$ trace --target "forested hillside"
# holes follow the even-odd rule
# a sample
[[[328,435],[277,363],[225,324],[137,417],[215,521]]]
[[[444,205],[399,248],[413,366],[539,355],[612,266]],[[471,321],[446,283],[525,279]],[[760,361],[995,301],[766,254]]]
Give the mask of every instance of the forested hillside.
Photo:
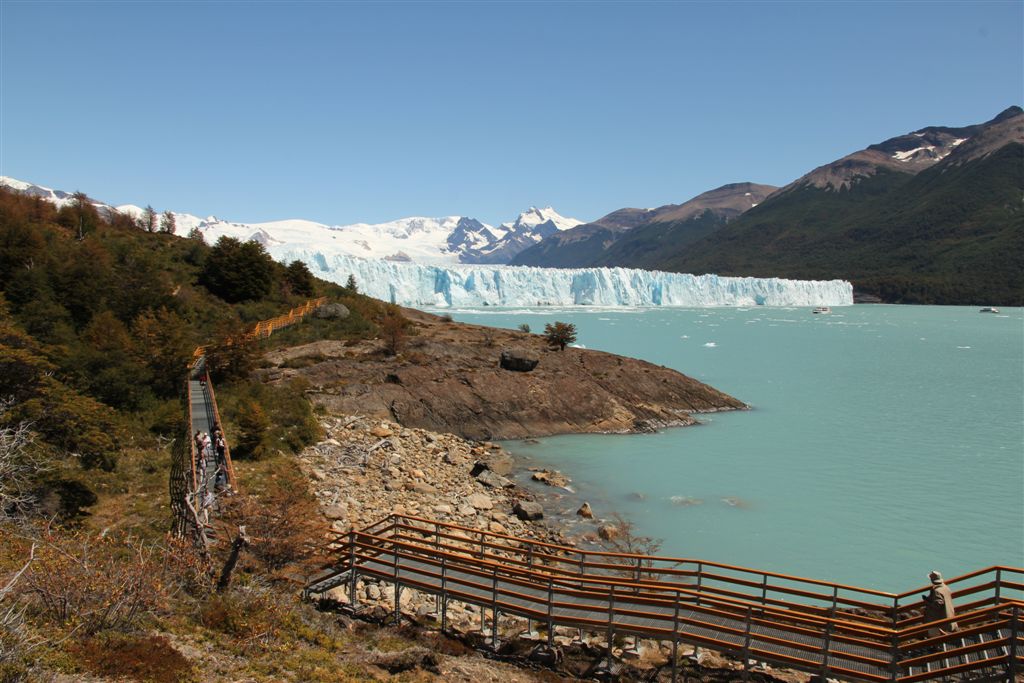
[[[238,658],[244,671],[278,681],[281,671],[303,671],[302,680],[335,680],[343,638],[328,620],[297,601],[292,583],[281,581],[289,572],[303,574],[317,558],[327,528],[292,455],[320,437],[320,427],[301,381],[271,386],[250,380],[250,372],[268,347],[318,338],[359,339],[375,335],[389,308],[354,291],[314,279],[302,263],[275,264],[258,243],[223,239],[214,245],[147,230],[125,215],[100,216],[85,196],[59,210],[37,198],[0,190],[0,681],[44,680],[61,673],[77,680],[95,675],[149,681],[206,681],[196,658],[181,655],[181,642],[205,642],[206,657]],[[188,361],[198,343],[208,344],[225,431],[232,443],[242,489],[224,500],[212,535],[219,539],[206,559],[171,536],[168,478],[174,442],[188,438],[182,394]],[[323,295],[346,305],[349,316],[312,320],[259,343],[238,337],[255,320],[276,316],[311,297]],[[230,550],[226,535],[244,524],[259,541],[239,562],[231,590],[216,591],[216,572]]]
[[[1024,193],[1024,144],[1008,144],[986,156],[961,164],[939,164],[912,176],[883,170],[839,190],[803,186],[781,193],[700,241],[663,250],[654,266],[675,271],[817,279],[842,278],[852,281],[857,293],[873,295],[893,303],[1024,305],[1024,213],[1020,199]]]

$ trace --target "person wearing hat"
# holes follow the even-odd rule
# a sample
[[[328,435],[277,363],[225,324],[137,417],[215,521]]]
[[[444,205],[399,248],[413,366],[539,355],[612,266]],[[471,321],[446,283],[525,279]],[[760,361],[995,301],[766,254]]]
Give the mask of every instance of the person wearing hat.
[[[930,622],[948,619],[955,617],[955,612],[951,592],[938,571],[932,571],[929,575],[931,587],[928,593],[922,596],[925,604],[924,613],[924,622]],[[929,637],[935,637],[945,633],[951,633],[959,630],[955,621],[938,627],[931,628],[928,633]]]

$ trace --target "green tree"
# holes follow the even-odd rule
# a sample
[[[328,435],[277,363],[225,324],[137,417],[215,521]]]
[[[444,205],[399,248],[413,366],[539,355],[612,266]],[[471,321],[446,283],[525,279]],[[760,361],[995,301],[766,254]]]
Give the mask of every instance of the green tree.
[[[169,210],[163,212],[160,222],[160,232],[168,234],[174,234],[176,227],[176,220],[174,214]]]
[[[298,260],[294,260],[285,269],[285,280],[289,287],[292,293],[299,296],[312,297],[315,292],[315,286],[314,279],[306,264]]]
[[[234,452],[241,457],[259,458],[265,453],[264,440],[270,425],[268,418],[260,404],[251,399],[245,399],[239,407],[237,418],[238,430]]]
[[[345,289],[354,294],[358,293],[358,289],[356,280],[354,274],[350,274],[346,282]]]
[[[162,307],[155,312],[147,309],[135,319],[132,325],[132,332],[141,356],[139,360],[149,367],[151,374],[150,386],[159,397],[171,398],[177,395],[180,390],[183,372],[195,348],[188,323],[177,314]]]
[[[210,291],[226,301],[233,303],[244,301],[261,299],[271,292],[275,263],[261,244],[253,241],[243,242],[223,235],[211,250],[205,261],[199,281]]]
[[[564,350],[566,346],[576,341],[577,337],[576,328],[574,324],[557,321],[554,323],[545,324],[544,337],[551,346]]]
[[[117,409],[138,410],[152,400],[150,372],[126,326],[107,309],[96,314],[80,335],[81,344],[77,345],[69,361],[80,378],[77,384],[85,389],[88,394]],[[149,348],[145,352],[150,353],[158,350]]]
[[[531,332],[531,328],[529,324],[527,323],[523,323],[518,326],[519,330],[525,333],[529,333]]]

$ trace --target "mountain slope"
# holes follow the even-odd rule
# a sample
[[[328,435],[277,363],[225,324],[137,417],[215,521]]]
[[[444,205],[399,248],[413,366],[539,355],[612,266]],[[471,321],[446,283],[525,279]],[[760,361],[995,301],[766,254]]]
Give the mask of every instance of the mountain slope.
[[[694,220],[701,226],[722,224],[756,205],[778,188],[752,183],[734,183],[703,193],[682,204],[664,206],[654,209],[623,208],[594,221],[550,236],[535,246],[520,252],[510,263],[517,265],[530,265],[550,267],[583,267],[597,265],[625,265],[641,267],[640,263],[615,256],[618,244],[633,240],[643,241],[643,236],[635,238],[640,226],[672,224]]]
[[[724,228],[691,244],[663,248],[653,267],[679,271],[806,278],[844,278],[853,282],[858,292],[891,302],[958,304],[1024,304],[1024,214],[1020,200],[1024,191],[1024,111],[1013,107],[986,124],[957,129],[931,128],[890,140],[810,172]],[[911,138],[925,140],[934,149],[923,155]]]

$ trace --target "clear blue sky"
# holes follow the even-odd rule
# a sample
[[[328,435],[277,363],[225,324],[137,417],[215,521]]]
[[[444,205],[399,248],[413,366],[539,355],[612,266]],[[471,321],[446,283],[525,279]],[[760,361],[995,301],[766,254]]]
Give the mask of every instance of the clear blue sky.
[[[412,215],[469,215],[491,223],[510,219],[531,204],[551,204],[563,214],[591,220],[619,207],[675,204],[721,184],[745,180],[782,185],[817,166],[883,139],[928,125],[963,125],[987,120],[1008,106],[1024,103],[1024,2],[597,3],[60,2],[0,0],[0,173],[60,189],[81,190],[98,199],[247,221],[302,217],[329,223],[374,222]]]

